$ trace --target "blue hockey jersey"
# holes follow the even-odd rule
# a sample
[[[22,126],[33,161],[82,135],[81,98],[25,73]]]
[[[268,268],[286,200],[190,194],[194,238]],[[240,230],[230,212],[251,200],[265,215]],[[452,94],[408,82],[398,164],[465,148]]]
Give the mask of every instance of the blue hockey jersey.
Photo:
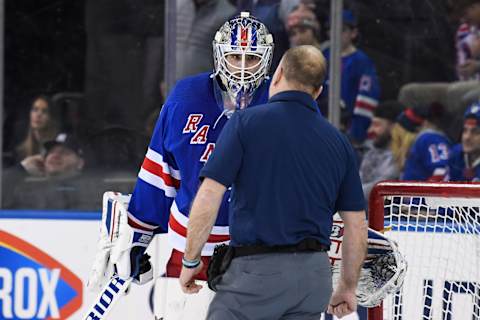
[[[427,180],[438,181],[442,181],[446,175],[449,152],[450,141],[443,133],[428,129],[420,132],[410,150],[405,163],[404,171],[402,176],[402,180],[427,181]]]
[[[367,131],[373,116],[373,110],[377,107],[380,94],[380,88],[374,64],[370,58],[362,51],[357,49],[356,51],[349,55],[342,57],[342,62],[341,97],[345,105],[346,113],[350,120],[349,135],[358,142],[365,140],[367,136]],[[328,62],[331,50],[327,49],[323,52]],[[327,79],[323,93],[328,94],[328,86],[329,80]]]
[[[199,173],[213,150],[220,132],[228,120],[224,113],[220,89],[215,79],[210,78],[207,73],[180,80],[173,89],[162,109],[147,151],[129,206],[129,222],[154,230],[158,233],[167,233],[173,248],[183,252],[186,244],[186,232],[190,207],[199,186]],[[202,252],[204,256],[212,255],[215,245],[229,240],[228,216],[228,204],[229,192],[226,192],[214,227]],[[256,91],[250,105],[266,103],[268,99],[268,88],[269,84],[266,80]]]
[[[447,180],[452,181],[480,181],[480,158],[473,161],[471,167],[467,168],[465,160],[466,155],[464,154],[462,144],[456,144],[451,150],[448,162],[448,171]]]

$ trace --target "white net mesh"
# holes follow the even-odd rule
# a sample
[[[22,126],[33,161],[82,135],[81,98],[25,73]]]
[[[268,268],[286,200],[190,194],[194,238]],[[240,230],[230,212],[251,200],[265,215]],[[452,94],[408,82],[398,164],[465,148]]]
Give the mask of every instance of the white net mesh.
[[[402,290],[396,294],[388,297],[384,302],[384,319],[395,320],[415,319],[430,320],[480,320],[480,199],[431,196],[414,197],[398,196],[385,196],[384,201],[385,235],[398,243],[399,250],[405,257],[409,266]]]

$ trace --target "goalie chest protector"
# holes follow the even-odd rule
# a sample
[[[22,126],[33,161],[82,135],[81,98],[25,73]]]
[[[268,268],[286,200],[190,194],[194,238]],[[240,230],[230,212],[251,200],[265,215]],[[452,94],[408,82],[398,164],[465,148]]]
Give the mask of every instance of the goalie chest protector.
[[[183,252],[185,247],[186,228],[188,223],[188,216],[190,207],[199,185],[199,173],[213,150],[217,139],[223,127],[228,120],[223,111],[220,88],[208,73],[198,75],[180,80],[173,89],[163,107],[155,128],[146,156],[139,173],[138,178],[129,207],[129,212],[136,219],[150,226],[159,227],[158,232],[168,232],[170,241],[174,248]],[[202,254],[211,256],[215,245],[229,240],[228,223],[228,199],[231,192],[227,191],[222,202],[215,225]],[[268,99],[268,93],[269,81],[264,81],[256,91],[250,106],[266,103]]]

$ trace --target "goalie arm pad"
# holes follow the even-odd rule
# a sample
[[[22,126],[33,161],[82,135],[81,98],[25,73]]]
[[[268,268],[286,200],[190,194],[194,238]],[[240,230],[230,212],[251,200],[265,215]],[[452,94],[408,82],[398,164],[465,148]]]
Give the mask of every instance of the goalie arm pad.
[[[114,192],[104,192],[103,201],[102,220],[100,230],[100,238],[97,245],[98,249],[94,264],[89,278],[88,285],[89,289],[102,289],[104,285],[116,272],[120,278],[125,279],[133,277],[135,282],[142,284],[148,281],[153,277],[150,263],[148,261],[148,256],[144,254],[148,244],[152,241],[154,227],[137,220],[133,217],[129,217],[127,209],[130,199],[130,195],[124,195]]]

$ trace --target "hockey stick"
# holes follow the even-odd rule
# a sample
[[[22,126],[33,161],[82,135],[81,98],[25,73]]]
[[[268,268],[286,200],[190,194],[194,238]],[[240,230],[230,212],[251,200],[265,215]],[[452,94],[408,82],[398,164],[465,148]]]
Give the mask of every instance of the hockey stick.
[[[99,320],[106,319],[106,317],[113,308],[113,307],[119,299],[119,298],[125,294],[131,283],[133,279],[123,280],[117,277],[112,277],[109,282],[108,282],[95,300],[93,305],[87,310],[86,315],[82,318],[85,320]]]

